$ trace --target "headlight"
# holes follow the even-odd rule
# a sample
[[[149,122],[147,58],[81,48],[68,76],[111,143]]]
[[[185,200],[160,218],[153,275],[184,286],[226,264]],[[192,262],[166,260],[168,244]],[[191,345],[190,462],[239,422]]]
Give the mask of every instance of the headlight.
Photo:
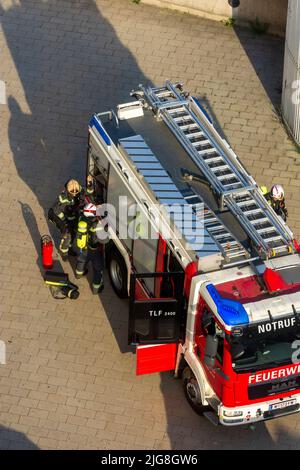
[[[244,415],[242,411],[234,410],[224,410],[223,413],[224,416],[229,417],[236,417]]]

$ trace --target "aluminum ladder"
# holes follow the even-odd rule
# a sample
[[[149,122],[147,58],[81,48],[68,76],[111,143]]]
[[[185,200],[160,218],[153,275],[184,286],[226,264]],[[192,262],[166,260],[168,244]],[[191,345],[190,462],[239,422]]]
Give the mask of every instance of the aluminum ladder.
[[[294,252],[293,234],[288,227],[267,202],[254,180],[246,171],[230,147],[220,136],[214,128],[207,113],[196,99],[183,92],[181,84],[167,81],[165,86],[157,88],[145,88],[140,85],[140,93],[155,113],[157,117],[163,120],[191,157],[209,183],[212,189],[219,196],[221,211],[226,206],[235,216],[249,237],[257,253],[264,258],[268,258]]]
[[[250,254],[246,249],[236,238],[217,216],[204,202],[202,198],[192,189],[182,191],[184,198],[190,205],[193,211],[203,223],[208,232],[216,243],[219,248],[224,258],[226,263],[233,264],[238,264],[250,258]]]

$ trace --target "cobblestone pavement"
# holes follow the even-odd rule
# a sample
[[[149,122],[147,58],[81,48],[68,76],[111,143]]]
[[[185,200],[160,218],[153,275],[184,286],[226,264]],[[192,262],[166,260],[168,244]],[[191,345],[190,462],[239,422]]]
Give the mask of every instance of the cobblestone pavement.
[[[165,79],[182,80],[193,93],[204,96],[215,119],[242,160],[260,183],[282,182],[286,188],[292,228],[300,234],[298,194],[300,187],[300,159],[273,111],[271,100],[275,106],[281,101],[279,92],[282,69],[283,41],[278,38],[254,36],[250,31],[229,28],[220,23],[133,3],[128,0],[0,0],[0,79],[6,81],[7,105],[0,104],[0,164],[1,250],[0,257],[1,302],[0,339],[7,343],[7,365],[0,365],[0,448],[63,448],[138,449],[281,448],[300,447],[300,414],[257,426],[256,430],[215,428],[203,418],[196,416],[185,402],[180,383],[168,373],[135,378],[135,356],[126,348],[127,328],[127,303],[117,299],[108,284],[100,299],[92,297],[87,280],[79,281],[82,297],[77,301],[54,301],[43,285],[38,260],[40,234],[49,231],[43,214],[68,176],[83,177],[88,119],[92,112],[110,109],[114,104],[127,100],[129,91],[142,82],[162,83]]]

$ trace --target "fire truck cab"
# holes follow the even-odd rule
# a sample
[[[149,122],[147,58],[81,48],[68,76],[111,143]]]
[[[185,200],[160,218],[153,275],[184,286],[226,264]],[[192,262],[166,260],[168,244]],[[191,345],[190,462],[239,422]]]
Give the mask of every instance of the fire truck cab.
[[[132,101],[118,106],[116,112],[112,110],[94,115],[90,121],[87,172],[94,177],[95,186],[104,203],[109,241],[106,245],[106,258],[111,283],[118,297],[129,297],[129,343],[137,346],[137,375],[172,370],[176,377],[182,377],[186,397],[193,408],[216,424],[235,425],[269,419],[298,411],[300,404],[300,367],[297,349],[300,345],[300,266],[299,247],[289,227],[271,208],[253,178],[247,172],[227,142],[219,135],[201,102],[184,91],[181,84],[168,81],[161,87],[142,87],[131,93]]]

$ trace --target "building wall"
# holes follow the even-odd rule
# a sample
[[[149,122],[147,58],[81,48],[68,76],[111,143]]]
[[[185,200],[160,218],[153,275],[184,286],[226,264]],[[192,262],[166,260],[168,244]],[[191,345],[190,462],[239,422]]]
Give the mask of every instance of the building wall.
[[[142,3],[179,10],[187,13],[199,15],[205,17],[219,20],[224,19],[230,17],[232,13],[232,9],[228,4],[227,0],[141,0]]]
[[[237,24],[248,25],[249,21],[254,21],[257,16],[261,24],[265,22],[270,24],[268,32],[284,36],[286,21],[288,0],[240,0],[240,6],[233,10],[229,5],[227,0],[141,0],[142,3],[179,10],[184,12],[218,20],[235,17]]]
[[[285,49],[284,72],[283,77],[282,100],[282,114],[285,122],[291,133],[298,145],[300,145],[300,0],[289,0]]]
[[[237,18],[237,22],[243,23],[251,21],[255,21],[256,17],[258,18],[261,23],[269,23],[270,25],[268,31],[273,34],[285,35],[288,0],[240,0],[240,5],[236,12]],[[202,0],[198,0],[199,5]]]

